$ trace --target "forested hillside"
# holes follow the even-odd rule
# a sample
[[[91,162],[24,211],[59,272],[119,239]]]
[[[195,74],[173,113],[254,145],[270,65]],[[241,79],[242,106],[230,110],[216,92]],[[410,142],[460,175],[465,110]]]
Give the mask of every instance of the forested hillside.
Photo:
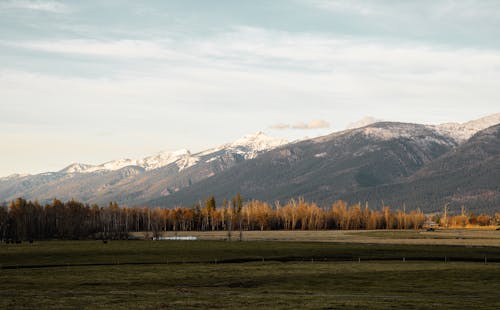
[[[386,184],[398,182],[410,176],[425,165],[454,148],[456,144],[454,140],[435,131],[424,125],[386,122],[373,124],[362,128],[335,133],[331,135],[287,145],[268,152],[253,160],[242,163],[202,182],[197,183],[172,195],[151,201],[148,205],[165,206],[174,206],[180,204],[192,204],[202,197],[213,194],[219,197],[228,197],[235,192],[240,192],[248,197],[272,202],[276,200],[283,202],[291,198],[302,196],[307,200],[314,201],[323,206],[328,205],[350,193]],[[352,204],[359,201],[353,199]]]
[[[421,125],[396,123],[377,123],[363,128],[288,145],[269,152],[254,160],[243,163],[218,175],[183,190],[171,196],[153,200],[150,205],[169,206],[185,203],[194,203],[200,197],[214,194],[220,197],[228,197],[232,192],[239,191],[252,198],[272,202],[276,200],[283,202],[291,198],[302,196],[323,205],[330,205],[334,200],[342,199],[351,203],[364,202],[380,207],[385,204],[430,212],[440,211],[446,203],[457,213],[463,207],[476,212],[490,212],[498,210],[500,203],[500,144],[499,131],[500,125],[496,125],[479,132],[462,144],[456,146],[453,140]]]
[[[464,206],[471,210],[482,212],[495,212],[500,210],[500,124],[479,132],[467,141],[434,161],[429,163],[403,182],[350,193],[340,197],[349,201],[357,200],[367,201],[373,204],[383,200],[390,205],[405,205],[410,208],[419,208],[427,212],[441,209],[445,204],[449,204],[451,209],[457,212]]]

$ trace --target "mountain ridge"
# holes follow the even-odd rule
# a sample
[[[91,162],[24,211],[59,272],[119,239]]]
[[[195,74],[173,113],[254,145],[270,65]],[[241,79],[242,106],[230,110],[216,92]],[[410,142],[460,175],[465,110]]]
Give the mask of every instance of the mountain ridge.
[[[171,196],[160,198],[147,203],[152,205],[169,206],[195,203],[197,198],[212,194],[221,198],[228,198],[236,192],[241,192],[250,199],[273,200],[283,201],[298,196],[321,203],[331,202],[343,194],[359,188],[394,182],[400,178],[408,177],[424,164],[454,148],[456,144],[453,139],[443,135],[424,125],[392,122],[381,122],[359,128],[341,131],[324,136],[285,145],[270,151],[253,160],[248,161],[203,181],[183,189]]]
[[[438,170],[431,164],[446,154],[451,154],[472,138],[465,138],[478,132],[491,123],[500,123],[500,112],[486,117],[461,124],[456,123],[436,125],[429,125],[394,122],[379,122],[318,137],[289,143],[283,139],[269,137],[262,132],[251,134],[231,142],[193,154],[187,149],[171,152],[162,152],[136,160],[124,159],[93,165],[74,163],[56,172],[50,172],[33,175],[12,175],[0,179],[0,201],[9,201],[20,196],[42,202],[57,198],[67,200],[72,198],[88,203],[106,204],[110,201],[116,201],[123,205],[156,206],[171,207],[177,205],[188,205],[213,194],[220,198],[229,198],[236,192],[240,192],[249,199],[284,200],[300,196],[327,205],[333,199],[345,199],[351,201],[363,198],[374,202],[374,197],[388,196],[387,202],[401,203],[399,199],[392,199],[385,188],[391,185],[393,191],[400,190],[408,194],[404,183],[425,173],[425,169]],[[485,178],[476,178],[477,182],[483,184]],[[495,167],[495,159],[487,167]]]
[[[368,201],[372,203],[377,203],[383,200],[386,204],[399,205],[405,204],[408,208],[418,208],[429,211],[428,205],[433,205],[435,210],[440,210],[445,204],[449,204],[451,209],[460,210],[462,206],[468,207],[470,211],[499,212],[500,206],[500,123],[478,132],[467,141],[454,149],[426,165],[402,182],[384,185],[378,188],[368,189],[351,193],[341,198],[352,201],[353,200]]]
[[[222,149],[229,148],[241,154],[246,158],[254,158],[258,153],[277,146],[287,143],[286,139],[273,138],[266,135],[261,131],[256,133],[247,135],[230,143],[223,144],[219,146],[193,154],[187,149],[182,149],[171,152],[163,151],[156,154],[139,159],[122,159],[109,161],[99,165],[93,165],[81,163],[73,163],[57,172],[62,173],[89,173],[99,171],[114,171],[129,166],[138,166],[148,170],[152,170],[164,167],[172,163],[177,163],[181,171],[193,165],[198,161],[197,154],[207,154],[216,152]],[[246,152],[242,148],[248,148]]]
[[[47,172],[34,175],[18,175],[10,176],[0,179],[0,200],[11,200],[21,196],[31,199],[47,201],[55,197],[62,199],[69,199],[74,198],[87,202],[104,203],[114,200],[124,203],[140,203],[138,199],[129,197],[141,197],[145,195],[136,193],[141,190],[152,195],[167,195],[181,188],[218,172],[241,161],[253,158],[270,149],[286,143],[284,139],[270,137],[262,132],[257,132],[243,137],[232,142],[194,154],[185,149],[175,152],[163,152],[137,160],[124,159],[112,161],[99,165],[91,165],[76,163],[70,165],[56,172]]]

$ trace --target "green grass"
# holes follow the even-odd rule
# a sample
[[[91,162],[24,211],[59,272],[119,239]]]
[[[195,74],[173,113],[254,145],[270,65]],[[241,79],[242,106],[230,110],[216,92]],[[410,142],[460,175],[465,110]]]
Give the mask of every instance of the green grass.
[[[483,261],[485,256],[491,261],[500,261],[500,247],[473,247],[451,246],[374,244],[301,242],[264,242],[260,241],[240,242],[208,241],[111,241],[107,244],[97,241],[45,241],[32,244],[25,243],[18,245],[0,245],[0,265],[4,268],[13,267],[88,264],[136,264],[197,262],[201,263],[226,262],[237,262],[263,260],[289,261],[298,260],[332,260],[336,261],[363,260],[400,260],[404,257],[408,260],[433,260],[442,261],[446,255],[448,261]]]
[[[500,248],[473,248],[442,246],[379,245],[279,242],[229,242],[205,241],[185,242],[117,241],[106,244],[95,241],[53,241],[28,244],[0,246],[0,263],[14,269],[0,269],[0,308],[50,308],[54,309],[83,308],[205,309],[209,308],[226,309],[291,309],[342,309],[346,308],[393,309],[459,308],[500,309],[500,263],[479,263],[485,254],[494,259],[500,259]],[[408,259],[412,257],[439,258],[446,253],[452,262],[436,261],[419,261]],[[475,259],[479,262],[458,262],[459,257],[466,260]],[[406,255],[407,261],[402,262],[401,255]],[[240,260],[240,263],[228,263],[232,260]],[[386,261],[377,261],[377,259],[393,259]],[[360,264],[356,257],[362,257]]]
[[[0,276],[0,307],[5,309],[12,308],[69,308],[73,307],[100,308],[228,308],[289,308],[322,309],[342,307],[357,307],[377,309],[398,308],[416,309],[424,307],[498,309],[500,305],[498,293],[500,289],[500,268],[494,264],[415,262],[361,262],[312,263],[298,262],[280,263],[276,262],[258,263],[218,264],[152,265],[148,266],[74,267],[66,268],[3,270]]]

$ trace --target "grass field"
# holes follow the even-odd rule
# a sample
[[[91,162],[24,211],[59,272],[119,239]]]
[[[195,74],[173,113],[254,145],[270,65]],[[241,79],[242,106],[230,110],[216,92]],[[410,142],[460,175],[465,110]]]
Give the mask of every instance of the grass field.
[[[248,241],[301,241],[308,242],[312,241],[323,242],[354,243],[401,244],[428,245],[448,245],[471,246],[493,246],[500,247],[500,231],[495,231],[494,227],[487,229],[460,229],[438,230],[432,232],[423,230],[351,230],[347,231],[337,230],[304,231],[300,230],[290,231],[243,231],[243,240]],[[227,232],[221,231],[205,232],[170,232],[163,234],[166,236],[195,236],[202,240],[223,240],[227,239]],[[238,239],[239,234],[237,231],[232,233],[233,240]],[[145,233],[134,233],[138,237],[143,237]]]
[[[500,247],[473,247],[469,246],[386,244],[267,241],[227,242],[226,241],[111,241],[107,244],[97,241],[52,241],[4,245],[0,245],[0,309],[21,308],[85,308],[204,309],[208,308],[229,309],[288,309],[292,308],[313,309],[343,309],[347,308],[380,309],[474,308],[479,309],[500,309]]]

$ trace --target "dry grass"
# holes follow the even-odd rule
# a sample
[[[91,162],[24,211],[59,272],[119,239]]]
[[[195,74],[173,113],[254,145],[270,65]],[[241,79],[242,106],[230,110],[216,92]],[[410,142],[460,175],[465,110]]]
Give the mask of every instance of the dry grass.
[[[500,231],[480,229],[451,229],[449,230],[437,230],[433,232],[429,232],[424,230],[354,230],[350,231],[334,230],[310,231],[243,231],[243,240],[248,241],[271,241],[330,242],[353,243],[397,244],[422,245],[449,245],[472,246],[491,246],[500,247]],[[191,232],[169,232],[162,234],[165,236],[195,236],[202,240],[226,240],[228,236],[227,232],[221,231],[198,232],[193,231]],[[239,231],[232,231],[232,240],[239,240]],[[136,236],[144,236],[144,233],[135,233]]]

